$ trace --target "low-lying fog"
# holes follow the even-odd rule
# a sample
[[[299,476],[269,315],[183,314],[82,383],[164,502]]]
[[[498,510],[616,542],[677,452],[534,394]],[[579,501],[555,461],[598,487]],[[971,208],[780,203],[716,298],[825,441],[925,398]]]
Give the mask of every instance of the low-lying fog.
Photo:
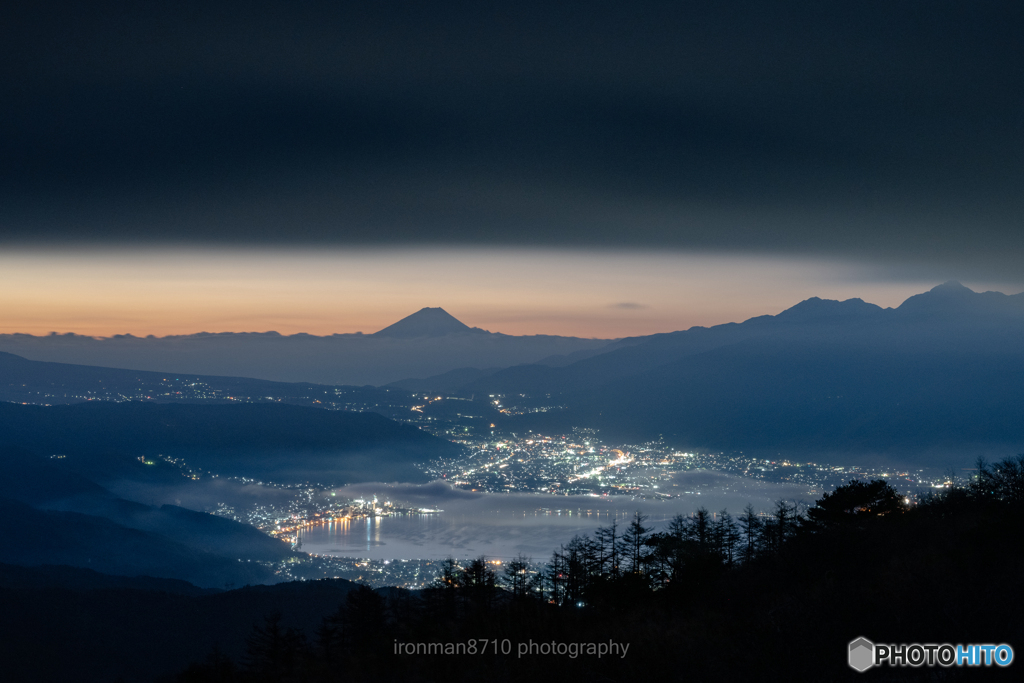
[[[546,559],[551,552],[577,534],[590,534],[616,519],[624,526],[636,511],[649,516],[648,525],[658,529],[676,514],[688,514],[703,506],[714,513],[726,509],[737,517],[749,502],[758,511],[769,511],[778,499],[811,504],[821,494],[801,485],[769,483],[712,471],[693,471],[676,474],[672,490],[679,496],[663,500],[637,499],[630,496],[564,496],[544,494],[482,493],[456,489],[439,480],[425,485],[407,484],[362,483],[316,493],[317,498],[339,501],[376,497],[402,507],[440,509],[438,513],[356,519],[309,527],[300,533],[303,552],[375,559],[427,559],[484,555],[505,560],[522,553],[535,559]],[[268,487],[215,477],[183,486],[151,487],[123,482],[110,485],[117,494],[149,504],[172,504],[199,510],[212,510],[220,503],[241,511],[257,506],[284,507],[297,496],[297,489]]]

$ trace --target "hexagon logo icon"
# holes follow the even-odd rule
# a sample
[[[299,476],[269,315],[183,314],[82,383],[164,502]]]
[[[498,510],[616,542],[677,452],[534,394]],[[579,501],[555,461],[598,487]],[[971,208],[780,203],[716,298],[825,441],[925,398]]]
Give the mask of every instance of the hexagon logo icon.
[[[848,652],[848,660],[849,666],[859,672],[863,672],[872,667],[874,658],[874,644],[863,637],[860,637],[849,643]]]

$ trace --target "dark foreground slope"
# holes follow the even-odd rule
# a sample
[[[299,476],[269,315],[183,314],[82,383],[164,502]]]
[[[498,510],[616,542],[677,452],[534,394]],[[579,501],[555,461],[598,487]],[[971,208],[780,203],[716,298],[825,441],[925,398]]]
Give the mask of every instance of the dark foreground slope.
[[[485,563],[473,563],[446,576],[418,600],[369,600],[347,605],[344,618],[325,630],[303,658],[261,657],[237,672],[239,681],[285,680],[338,681],[378,676],[395,681],[486,680],[490,681],[643,680],[749,681],[970,680],[978,678],[1010,680],[1017,665],[966,669],[882,667],[863,674],[847,666],[847,644],[861,636],[876,643],[1007,644],[1020,653],[1024,635],[1018,609],[1024,596],[1019,577],[1024,561],[1016,547],[1023,534],[1024,457],[1004,462],[971,485],[910,507],[883,482],[851,483],[805,516],[777,515],[761,519],[752,555],[727,553],[711,527],[701,526],[697,515],[680,519],[681,533],[626,533],[619,564],[606,558],[597,546],[575,538],[555,553],[539,581],[528,578],[519,598],[491,587]],[[569,645],[611,643],[630,645],[624,657],[567,652]],[[477,649],[460,655],[416,653],[416,643],[472,643]],[[218,681],[211,667],[197,666],[184,681]],[[544,654],[541,645],[562,645],[564,654]],[[408,652],[395,653],[394,642],[414,644]],[[631,546],[638,537],[652,542]]]
[[[192,661],[201,661],[216,648],[223,655],[240,662],[246,654],[246,643],[254,624],[262,624],[269,615],[280,614],[280,627],[313,632],[323,618],[335,612],[354,585],[341,579],[272,586],[256,586],[222,592],[201,591],[179,582],[148,578],[118,579],[85,570],[56,567],[25,569],[0,565],[0,601],[5,606],[0,615],[0,678],[6,681],[88,682],[173,680],[173,675]]]
[[[867,501],[822,507],[824,514],[796,520],[762,519],[761,539],[750,559],[720,553],[719,540],[700,537],[693,517],[680,545],[668,547],[672,537],[664,535],[650,549],[666,554],[635,565],[625,558],[617,569],[601,558],[588,565],[586,549],[573,558],[570,541],[539,578],[529,578],[519,597],[493,586],[486,564],[458,569],[420,595],[396,590],[376,592],[339,581],[316,581],[198,595],[172,583],[163,589],[151,579],[127,586],[96,575],[69,575],[66,569],[43,568],[38,577],[0,567],[0,668],[12,680],[175,680],[193,683],[287,681],[327,682],[360,680],[441,681],[692,680],[722,682],[745,680],[851,681],[1011,679],[1019,661],[1007,668],[880,668],[861,674],[847,667],[847,643],[861,636],[877,643],[1009,644],[1018,654],[1024,646],[1024,626],[1019,618],[1024,560],[1016,548],[1024,532],[1021,503],[1022,460],[1012,463],[1010,487],[969,487],[907,509],[901,502],[873,509]],[[568,646],[611,643],[621,648],[615,656],[568,652]],[[416,654],[416,643],[463,648],[459,654]],[[564,646],[566,654],[541,654],[537,646]],[[409,653],[397,653],[395,643],[412,644]],[[54,574],[76,588],[54,586]],[[177,669],[177,679],[157,677]]]
[[[277,404],[205,405],[171,405],[136,402],[91,402],[82,404],[46,407],[0,403],[0,431],[5,443],[44,454],[64,454],[67,468],[101,478],[143,475],[147,460],[155,462],[161,456],[184,459],[191,467],[220,474],[274,479],[278,481],[317,481],[337,484],[378,479],[420,481],[424,479],[413,463],[456,452],[457,447],[411,426],[402,425],[376,414],[332,411]]]

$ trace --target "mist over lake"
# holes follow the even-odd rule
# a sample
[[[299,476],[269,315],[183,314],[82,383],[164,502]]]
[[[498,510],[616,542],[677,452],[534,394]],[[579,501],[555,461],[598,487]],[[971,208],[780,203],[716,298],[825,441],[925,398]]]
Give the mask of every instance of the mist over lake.
[[[301,551],[315,554],[383,560],[461,558],[484,556],[507,561],[521,554],[542,561],[575,535],[593,534],[597,528],[610,525],[614,519],[623,528],[637,511],[648,516],[647,525],[659,530],[676,514],[688,515],[702,506],[715,513],[727,508],[735,516],[750,502],[759,511],[770,509],[775,500],[806,501],[812,500],[803,487],[723,477],[716,488],[663,501],[641,500],[626,496],[606,497],[497,494],[474,493],[432,485],[403,485],[363,484],[338,489],[347,497],[369,496],[387,497],[409,505],[437,507],[442,512],[340,520],[321,523],[300,530]]]
[[[575,534],[591,533],[599,526],[611,523],[613,513],[585,512],[525,511],[514,515],[495,511],[492,516],[481,518],[468,515],[442,513],[339,520],[312,526],[299,532],[301,550],[315,554],[383,560],[412,559],[472,558],[482,555],[495,559],[510,560],[520,554],[539,560],[546,557]],[[620,513],[620,524],[627,514]]]

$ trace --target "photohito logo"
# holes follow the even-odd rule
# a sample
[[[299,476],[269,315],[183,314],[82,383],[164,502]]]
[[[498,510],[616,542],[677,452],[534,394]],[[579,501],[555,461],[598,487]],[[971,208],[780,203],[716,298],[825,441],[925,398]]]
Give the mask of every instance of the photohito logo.
[[[862,672],[866,670],[872,666],[874,661],[874,644],[861,636],[849,644],[849,665],[857,671]]]
[[[860,636],[848,644],[848,662],[850,667],[862,673],[873,666],[931,666],[1007,666],[1012,663],[1014,654],[1011,646],[1004,644],[976,644],[962,645],[942,644],[876,644]]]

